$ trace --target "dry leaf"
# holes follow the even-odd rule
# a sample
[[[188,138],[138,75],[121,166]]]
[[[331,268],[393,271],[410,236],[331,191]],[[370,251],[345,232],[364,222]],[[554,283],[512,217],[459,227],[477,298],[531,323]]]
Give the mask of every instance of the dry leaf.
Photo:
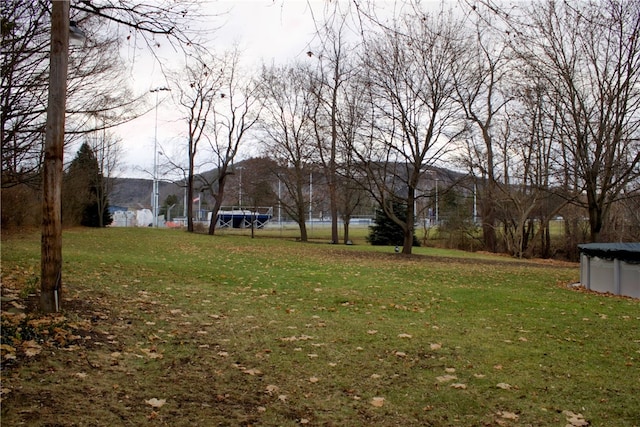
[[[162,359],[163,357],[164,356],[160,353],[158,353],[155,349],[151,349],[143,348],[141,349],[140,349],[146,356],[152,359]]]
[[[381,407],[384,405],[385,399],[384,397],[373,397],[371,401],[371,405],[375,407]]]
[[[443,375],[445,376],[440,376],[436,377],[436,380],[439,382],[448,382],[456,379],[458,378],[454,375]]]
[[[15,348],[7,344],[1,344],[0,346],[0,350],[5,351],[11,353],[15,353]]]
[[[512,412],[503,411],[499,411],[497,414],[503,418],[506,419],[514,420],[518,420],[519,416],[516,414]]]
[[[42,347],[33,340],[29,340],[31,341],[26,341],[22,344],[24,351],[24,352],[27,357],[31,357],[35,356],[41,352],[42,351]]]
[[[506,383],[498,383],[496,386],[496,387],[501,389],[508,390],[512,389],[512,386],[510,384]]]
[[[243,372],[252,376],[257,376],[262,375],[262,372],[260,370],[253,368],[249,369],[247,369],[243,371]]]
[[[454,383],[450,385],[451,388],[460,389],[465,389],[467,388],[466,384],[460,383]]]
[[[412,335],[404,333],[402,333],[397,336],[400,338],[405,338],[409,339],[412,338]]]
[[[590,423],[586,420],[585,420],[583,415],[579,413],[575,413],[566,409],[563,413],[567,418],[568,423],[567,427],[584,427],[589,426]]]
[[[159,408],[161,407],[166,403],[166,399],[162,399],[152,398],[153,399],[146,400],[145,403],[155,408]]]
[[[442,348],[442,344],[438,343],[431,343],[430,345],[430,349],[433,350],[438,350]]]
[[[316,383],[320,380],[316,377],[310,377],[309,380],[309,382],[314,383]]]
[[[367,333],[371,335],[377,334],[379,332],[376,330],[368,330]]]
[[[445,372],[449,373],[453,373],[457,370],[454,368],[445,368]]]
[[[394,354],[398,357],[402,358],[406,357],[406,353],[404,352],[396,351]]]

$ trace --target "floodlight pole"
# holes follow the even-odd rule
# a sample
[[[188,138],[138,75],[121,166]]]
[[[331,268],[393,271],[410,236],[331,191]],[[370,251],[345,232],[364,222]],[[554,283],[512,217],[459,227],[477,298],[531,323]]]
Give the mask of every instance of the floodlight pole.
[[[158,87],[149,91],[156,94],[155,118],[154,139],[154,148],[153,171],[153,179],[152,200],[153,222],[154,227],[158,227],[158,200],[159,194],[158,171],[158,151],[157,146],[158,140],[157,136],[158,126],[158,117],[159,95],[159,91],[170,91],[170,89],[166,87]]]

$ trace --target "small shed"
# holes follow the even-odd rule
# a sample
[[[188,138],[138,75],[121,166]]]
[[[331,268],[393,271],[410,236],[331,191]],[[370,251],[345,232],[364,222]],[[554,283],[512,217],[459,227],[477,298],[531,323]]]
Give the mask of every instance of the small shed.
[[[599,292],[606,292],[618,295],[640,298],[640,243],[591,243],[578,245],[580,253],[580,282],[587,289]]]

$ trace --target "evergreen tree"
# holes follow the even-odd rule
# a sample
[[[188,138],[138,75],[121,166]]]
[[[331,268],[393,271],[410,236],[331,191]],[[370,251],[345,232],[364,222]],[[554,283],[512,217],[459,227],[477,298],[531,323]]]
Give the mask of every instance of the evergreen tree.
[[[401,226],[394,222],[385,212],[383,208],[377,208],[374,221],[375,225],[369,227],[370,232],[367,241],[373,245],[391,245],[402,246],[404,239],[404,234]],[[404,222],[406,219],[406,206],[397,202],[393,204],[393,210],[396,216]],[[413,246],[419,246],[419,243],[414,233],[413,240]]]
[[[103,180],[98,161],[89,144],[83,143],[69,167],[63,178],[62,200],[63,204],[62,209],[63,223],[68,226],[82,225],[92,227],[98,227],[110,224],[113,221],[108,209],[108,203],[104,203],[102,215],[103,222],[100,224],[100,216],[98,198],[102,193],[101,188]]]

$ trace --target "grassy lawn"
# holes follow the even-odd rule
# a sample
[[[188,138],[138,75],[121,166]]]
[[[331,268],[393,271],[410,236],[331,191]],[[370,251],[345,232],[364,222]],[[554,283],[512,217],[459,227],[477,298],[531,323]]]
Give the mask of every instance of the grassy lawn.
[[[227,233],[214,237],[169,230],[112,228],[99,230],[77,229],[64,231],[64,312],[57,316],[41,316],[31,310],[38,287],[40,234],[2,235],[2,422],[7,425],[59,426],[63,425],[272,426],[316,425],[331,426],[566,426],[640,426],[640,301],[581,292],[566,286],[578,280],[578,265],[417,248],[414,256],[396,255],[391,248],[370,247],[357,237],[353,246],[296,242],[292,239],[255,238]]]

